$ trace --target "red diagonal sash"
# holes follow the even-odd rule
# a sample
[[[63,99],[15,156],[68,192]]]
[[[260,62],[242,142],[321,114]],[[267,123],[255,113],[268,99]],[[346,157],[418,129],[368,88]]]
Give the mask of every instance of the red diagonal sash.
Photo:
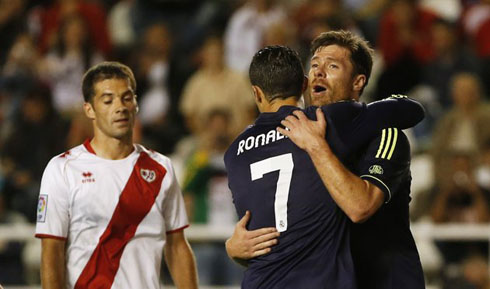
[[[120,196],[119,200],[112,217],[106,229],[100,238],[99,242],[78,279],[74,288],[79,289],[97,288],[98,289],[108,289],[111,287],[119,267],[121,257],[125,247],[134,235],[139,224],[148,213],[153,205],[160,190],[161,184],[166,172],[165,168],[152,159],[148,154],[142,152],[139,157],[135,165],[127,183]]]

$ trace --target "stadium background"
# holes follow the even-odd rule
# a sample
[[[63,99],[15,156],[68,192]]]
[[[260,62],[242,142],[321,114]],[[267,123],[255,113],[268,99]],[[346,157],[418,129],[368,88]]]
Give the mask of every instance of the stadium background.
[[[222,154],[233,137],[255,118],[256,113],[246,75],[251,55],[264,45],[281,44],[294,47],[308,67],[310,41],[320,32],[332,29],[349,29],[368,39],[376,50],[376,59],[372,77],[362,97],[366,103],[395,94],[406,94],[422,102],[426,108],[427,118],[415,128],[408,131],[412,146],[412,229],[416,238],[429,287],[443,289],[490,288],[488,260],[490,236],[490,112],[488,104],[490,89],[490,0],[215,0],[0,0],[0,283],[6,288],[39,288],[39,242],[33,236],[40,176],[50,158],[90,138],[90,125],[81,113],[81,76],[89,66],[103,60],[117,60],[129,65],[135,72],[140,109],[135,135],[137,141],[171,157],[178,172],[193,226],[186,231],[197,258],[201,283],[209,288],[238,288],[241,270],[226,258],[222,243],[231,233],[236,219],[222,166]],[[162,283],[172,283],[165,272]]]

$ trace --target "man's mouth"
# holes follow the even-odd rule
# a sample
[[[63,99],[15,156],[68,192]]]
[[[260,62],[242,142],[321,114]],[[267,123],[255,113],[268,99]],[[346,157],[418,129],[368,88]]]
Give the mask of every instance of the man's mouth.
[[[319,93],[325,91],[326,91],[326,87],[319,85],[315,85],[313,88],[313,92],[315,93]]]
[[[122,119],[118,119],[113,122],[117,123],[125,123],[129,121],[129,118],[120,118]]]

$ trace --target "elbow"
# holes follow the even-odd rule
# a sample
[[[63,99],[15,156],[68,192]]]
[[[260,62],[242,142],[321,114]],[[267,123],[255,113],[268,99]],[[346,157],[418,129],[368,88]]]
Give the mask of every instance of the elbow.
[[[357,209],[359,210],[355,210],[355,212],[351,212],[347,214],[347,215],[352,222],[358,224],[366,222],[372,215],[373,214],[372,211],[366,208],[365,209],[361,208]]]

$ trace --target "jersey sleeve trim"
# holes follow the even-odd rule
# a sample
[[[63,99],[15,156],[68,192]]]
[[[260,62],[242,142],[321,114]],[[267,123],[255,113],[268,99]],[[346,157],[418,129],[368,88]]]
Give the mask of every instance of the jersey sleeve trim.
[[[387,201],[386,199],[385,204],[390,202],[389,201],[391,200],[392,194],[388,186],[381,180],[373,176],[369,175],[364,175],[360,176],[362,179],[369,178],[373,179],[375,182],[381,184],[386,189],[387,195]]]
[[[182,231],[190,226],[189,224],[188,224],[184,226],[170,231],[167,231],[166,234],[171,234],[176,233],[180,231]]]
[[[47,238],[59,240],[65,241],[68,239],[65,237],[58,236],[46,234],[35,234],[36,239],[37,238],[44,239],[42,238]]]

